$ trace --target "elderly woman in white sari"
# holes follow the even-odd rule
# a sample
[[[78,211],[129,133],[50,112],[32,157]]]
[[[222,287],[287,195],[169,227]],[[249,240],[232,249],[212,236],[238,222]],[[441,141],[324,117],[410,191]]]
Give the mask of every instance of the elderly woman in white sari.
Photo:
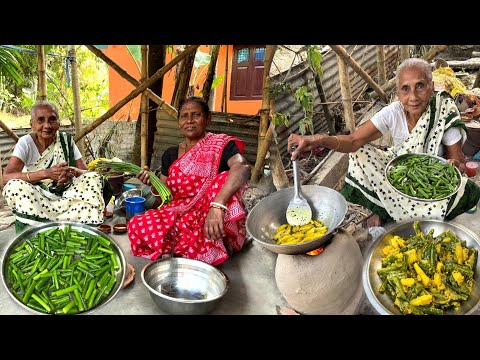
[[[54,103],[43,101],[33,105],[31,112],[31,122],[32,132],[20,138],[14,149],[3,174],[4,187],[3,195],[8,205],[16,216],[16,229],[17,233],[24,229],[27,225],[34,226],[45,222],[65,220],[91,225],[97,225],[103,222],[103,213],[105,206],[104,193],[104,180],[101,175],[95,172],[87,172],[87,166],[71,135],[65,132],[59,131],[60,123],[58,111]]]
[[[465,127],[452,97],[446,92],[434,92],[431,65],[422,59],[411,58],[404,61],[397,69],[397,93],[398,99],[385,107],[350,135],[329,136],[323,135],[302,136],[291,134],[288,140],[288,150],[298,146],[291,159],[296,159],[299,153],[312,150],[318,147],[324,147],[345,153],[350,153],[348,171],[345,181],[345,185],[340,191],[348,201],[365,206],[373,212],[369,226],[380,226],[386,221],[400,221],[425,218],[449,220],[474,207],[480,199],[480,188],[472,181],[462,176],[461,186],[456,195],[434,203],[414,201],[387,189],[384,170],[389,161],[395,157],[407,153],[427,153],[443,157],[456,165],[462,172],[465,168],[465,156],[462,150],[462,146],[466,139]],[[394,145],[386,150],[382,150],[368,143],[389,132],[392,136]]]

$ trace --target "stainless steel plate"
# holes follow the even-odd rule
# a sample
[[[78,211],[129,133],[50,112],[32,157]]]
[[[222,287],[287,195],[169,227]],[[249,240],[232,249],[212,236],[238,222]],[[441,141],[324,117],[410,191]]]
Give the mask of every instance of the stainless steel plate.
[[[377,272],[382,266],[381,260],[383,247],[389,244],[385,238],[387,234],[397,235],[403,238],[416,234],[413,228],[413,221],[408,221],[396,225],[386,233],[379,236],[370,247],[365,259],[362,276],[364,289],[370,302],[378,313],[385,315],[400,315],[402,314],[387,294],[382,294],[378,290],[382,282]],[[443,232],[449,230],[453,231],[459,238],[466,241],[467,246],[475,248],[480,252],[480,238],[463,226],[437,220],[422,220],[420,225],[424,233],[428,233],[433,228],[435,237]],[[476,284],[474,289],[467,301],[463,302],[458,311],[451,310],[445,311],[445,315],[456,315],[471,314],[477,309],[480,299],[480,288],[478,282],[480,278],[480,262],[477,261],[474,276]]]
[[[11,241],[1,259],[2,263],[1,272],[2,282],[11,298],[19,305],[28,310],[36,314],[44,314],[29,307],[21,302],[13,295],[9,285],[9,280],[7,277],[7,262],[5,261],[10,255],[15,248],[34,236],[39,233],[56,227],[63,229],[68,225],[73,229],[86,232],[93,235],[100,236],[107,239],[111,242],[113,248],[119,264],[119,269],[115,272],[116,282],[107,298],[106,298],[95,307],[89,310],[82,312],[78,314],[88,314],[93,312],[104,306],[114,298],[122,288],[126,271],[126,259],[121,249],[112,238],[108,235],[91,226],[79,223],[66,221],[58,221],[44,224],[35,228],[31,227],[19,234]]]
[[[393,190],[399,194],[408,198],[416,201],[427,202],[435,202],[443,200],[450,197],[458,192],[461,184],[461,179],[462,175],[456,166],[455,168],[459,181],[456,188],[454,192],[445,197],[436,199],[427,199],[414,197],[409,195],[405,194],[393,186],[390,181],[388,175],[392,169],[396,165],[407,158],[416,157],[423,157],[427,156],[435,159],[444,164],[448,164],[447,160],[441,157],[429,154],[423,153],[416,153],[414,154],[406,154],[400,155],[391,160],[390,161],[385,168],[384,174],[388,184]]]

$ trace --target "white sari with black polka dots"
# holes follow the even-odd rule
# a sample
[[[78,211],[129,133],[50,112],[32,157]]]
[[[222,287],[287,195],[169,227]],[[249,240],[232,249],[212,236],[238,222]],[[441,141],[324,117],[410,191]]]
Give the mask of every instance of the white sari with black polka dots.
[[[95,172],[88,172],[72,180],[69,186],[59,195],[46,190],[51,180],[44,181],[42,186],[38,183],[34,184],[18,179],[9,180],[4,186],[3,195],[9,206],[16,215],[16,225],[17,231],[23,229],[26,225],[35,226],[45,222],[66,220],[93,225],[103,223],[103,211],[105,206],[102,194],[103,182],[101,175]],[[64,133],[58,132],[56,141],[49,146],[42,154],[37,162],[23,171],[38,171],[68,160],[74,149],[64,145],[69,143]]]
[[[449,204],[451,198],[434,202],[418,201],[412,200],[395,192],[387,182],[384,174],[385,168],[389,161],[395,157],[407,153],[426,153],[436,155],[445,131],[454,126],[458,126],[462,134],[463,142],[466,138],[466,133],[457,108],[454,103],[453,99],[444,92],[438,92],[431,100],[429,106],[405,141],[401,144],[385,150],[379,149],[369,144],[362,147],[357,151],[349,155],[349,164],[345,188],[341,192],[349,201],[363,205],[377,213],[386,212],[395,221],[399,222],[408,220],[427,219],[438,219],[443,220],[456,205],[463,194],[467,178],[463,177],[460,188],[451,204]]]

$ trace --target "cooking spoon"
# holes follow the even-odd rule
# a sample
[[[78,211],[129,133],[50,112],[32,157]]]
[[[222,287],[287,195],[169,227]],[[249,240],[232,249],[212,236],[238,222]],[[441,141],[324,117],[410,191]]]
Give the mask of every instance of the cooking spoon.
[[[298,167],[298,156],[293,162],[293,166],[294,188],[295,192],[292,200],[290,200],[286,213],[286,218],[289,225],[295,226],[299,226],[304,225],[311,221],[312,217],[312,212],[311,208],[306,199],[302,196],[300,188],[299,172]]]

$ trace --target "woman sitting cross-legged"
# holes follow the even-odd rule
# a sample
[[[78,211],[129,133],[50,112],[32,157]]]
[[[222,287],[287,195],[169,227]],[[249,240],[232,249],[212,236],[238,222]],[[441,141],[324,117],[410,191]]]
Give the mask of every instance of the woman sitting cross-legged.
[[[16,145],[3,173],[4,188],[3,195],[8,205],[16,216],[16,229],[17,233],[24,229],[27,225],[35,226],[45,222],[67,220],[92,225],[97,225],[103,222],[103,214],[105,206],[105,198],[111,197],[111,191],[101,175],[95,172],[87,172],[87,166],[71,135],[65,132],[59,131],[60,123],[57,107],[53,103],[46,101],[42,101],[33,106],[31,112],[31,133],[21,137]]]

